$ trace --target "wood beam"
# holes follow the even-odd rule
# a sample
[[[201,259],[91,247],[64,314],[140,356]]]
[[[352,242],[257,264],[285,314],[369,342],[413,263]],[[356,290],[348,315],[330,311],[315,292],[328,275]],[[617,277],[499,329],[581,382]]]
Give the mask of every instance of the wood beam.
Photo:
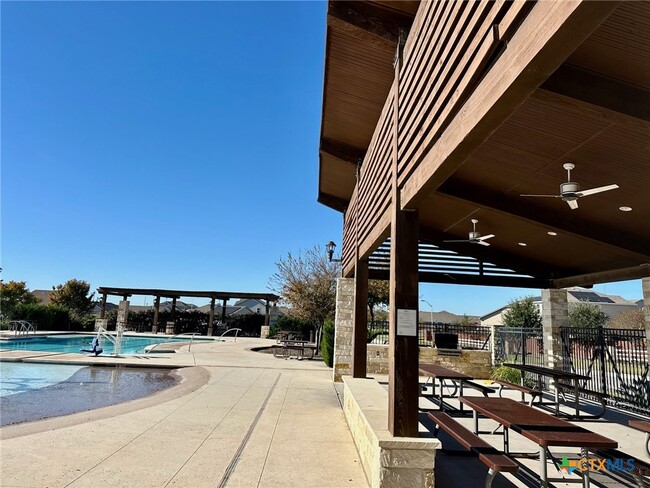
[[[549,211],[522,197],[508,195],[501,192],[490,190],[480,186],[456,180],[449,180],[438,189],[440,193],[452,198],[466,202],[510,216],[525,220],[546,227],[559,230],[567,235],[578,238],[587,239],[596,243],[609,246],[646,257],[650,256],[650,237],[642,235],[634,235],[611,229],[604,229],[580,218],[568,208],[555,211]]]
[[[208,321],[208,326],[207,335],[212,337],[213,333],[214,314],[214,312],[215,314],[215,297],[211,298],[210,305]]]
[[[335,210],[342,212],[344,212],[349,204],[349,201],[335,196],[326,194],[319,192],[317,201],[322,204]]]
[[[107,298],[107,294],[103,292],[100,307],[100,319],[104,319],[105,317],[105,310]]]
[[[564,1],[560,2],[536,2],[528,15],[508,43],[508,47],[495,62],[465,103],[455,118],[438,139],[426,151],[401,191],[401,208],[416,208],[452,174],[550,75],[559,68],[562,63],[612,12],[618,6],[617,2]]]
[[[328,24],[342,29],[356,37],[384,43],[388,47],[392,49],[396,46],[400,28],[410,28],[414,16],[408,13],[363,1],[330,1],[328,8]]]
[[[645,263],[638,266],[629,267],[616,270],[611,270],[592,273],[551,280],[552,288],[563,288],[575,286],[589,286],[600,283],[606,283],[650,277],[650,263]]]
[[[366,150],[344,143],[327,138],[322,138],[319,151],[338,159],[352,164],[356,167],[360,160],[363,160]]]
[[[586,104],[599,107],[604,109],[630,118],[637,119],[647,125],[650,120],[650,92],[640,87],[632,85],[571,65],[563,65],[557,70],[541,85],[540,89],[567,97]]]
[[[367,371],[367,342],[368,320],[368,260],[357,260],[355,268],[355,283],[353,329],[353,342],[352,347],[353,351],[352,374],[353,378],[365,378]]]
[[[553,287],[553,280],[534,278],[503,276],[472,275],[453,273],[419,272],[418,279],[420,283],[431,283],[461,285],[482,286],[493,286],[522,288],[541,289]],[[381,269],[369,269],[369,279],[378,280],[389,280],[389,271]]]

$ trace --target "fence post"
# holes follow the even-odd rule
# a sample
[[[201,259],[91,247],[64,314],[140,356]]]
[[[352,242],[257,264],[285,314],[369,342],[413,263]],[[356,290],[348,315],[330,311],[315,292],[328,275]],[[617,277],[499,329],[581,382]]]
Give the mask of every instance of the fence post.
[[[495,368],[497,365],[497,342],[498,344],[497,337],[498,329],[496,325],[490,325],[490,340],[491,358],[492,364]]]
[[[526,343],[527,341],[527,337],[525,333],[523,326],[521,329],[521,346],[520,348],[522,356],[522,365],[526,365],[527,347]]]
[[[642,280],[642,291],[644,307],[645,328],[646,338],[646,360],[650,363],[650,277],[644,277]]]
[[[606,367],[605,360],[605,340],[604,335],[603,328],[602,326],[598,328],[598,337],[599,357],[601,372],[601,391],[606,394],[607,392],[606,376],[606,372],[605,367]]]

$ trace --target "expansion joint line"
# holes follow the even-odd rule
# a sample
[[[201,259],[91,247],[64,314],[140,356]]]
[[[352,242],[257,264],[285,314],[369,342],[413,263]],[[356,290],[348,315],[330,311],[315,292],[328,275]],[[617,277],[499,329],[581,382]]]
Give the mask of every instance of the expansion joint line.
[[[283,373],[280,373],[275,380],[257,414],[250,426],[229,464],[224,472],[224,474],[220,482],[217,486],[217,488],[224,488],[235,469],[241,457],[241,455],[246,446],[270,399]]]

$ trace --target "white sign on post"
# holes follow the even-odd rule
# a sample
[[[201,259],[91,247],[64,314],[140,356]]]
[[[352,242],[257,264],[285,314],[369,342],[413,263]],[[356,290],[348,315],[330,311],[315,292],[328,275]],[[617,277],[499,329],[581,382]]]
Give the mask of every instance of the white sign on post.
[[[417,310],[413,309],[397,309],[397,321],[396,334],[400,336],[408,336],[417,337]]]

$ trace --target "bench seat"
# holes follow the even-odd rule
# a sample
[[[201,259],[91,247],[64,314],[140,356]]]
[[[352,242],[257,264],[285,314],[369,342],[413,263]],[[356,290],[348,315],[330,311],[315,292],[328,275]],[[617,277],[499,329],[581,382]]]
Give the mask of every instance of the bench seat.
[[[502,392],[504,387],[522,392],[522,401],[524,401],[524,394],[530,395],[531,397],[529,404],[531,407],[533,403],[536,396],[541,398],[543,392],[540,390],[531,388],[521,385],[516,384],[503,380],[495,380],[496,383],[500,385],[499,392],[499,397],[502,397]]]
[[[464,384],[474,389],[479,391],[486,397],[487,397],[489,393],[494,393],[496,390],[496,388],[487,385],[483,385],[474,381],[466,380],[465,379]]]
[[[437,425],[434,434],[437,436],[438,429],[441,428],[455,440],[465,449],[478,457],[480,461],[488,467],[488,474],[486,478],[485,487],[489,488],[496,474],[500,472],[517,472],[520,466],[508,456],[504,454],[473,433],[447,414],[443,412],[429,412],[428,417]]]
[[[580,394],[594,397],[598,398],[601,405],[601,409],[598,413],[594,415],[584,416],[579,417],[585,419],[592,418],[599,418],[605,413],[607,404],[606,400],[611,397],[609,394],[580,387],[578,389]],[[557,382],[553,385],[561,390],[566,390],[570,393],[575,391],[574,385],[560,382]]]
[[[650,422],[646,421],[638,420],[630,420],[627,424],[631,427],[646,433],[645,440],[645,448],[646,452],[650,457]]]

